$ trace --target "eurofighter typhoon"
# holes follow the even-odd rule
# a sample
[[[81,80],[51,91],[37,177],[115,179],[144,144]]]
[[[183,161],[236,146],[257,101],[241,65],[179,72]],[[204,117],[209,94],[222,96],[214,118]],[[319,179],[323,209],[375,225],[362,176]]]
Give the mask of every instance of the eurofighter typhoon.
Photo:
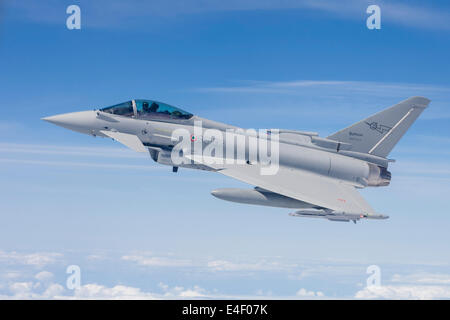
[[[358,221],[362,219],[385,219],[389,216],[376,213],[360,194],[358,188],[388,186],[392,177],[387,165],[394,160],[388,159],[388,155],[401,138],[431,101],[423,97],[412,97],[326,137],[320,137],[316,132],[276,129],[258,130],[244,129],[199,117],[174,106],[152,100],[136,99],[115,105],[90,111],[75,112],[46,117],[43,120],[71,130],[94,136],[111,138],[138,152],[148,152],[154,161],[172,167],[175,173],[179,167],[217,172],[255,186],[248,189],[224,188],[213,190],[212,195],[220,199],[240,203],[295,209],[289,214],[296,217],[324,218],[333,221]]]

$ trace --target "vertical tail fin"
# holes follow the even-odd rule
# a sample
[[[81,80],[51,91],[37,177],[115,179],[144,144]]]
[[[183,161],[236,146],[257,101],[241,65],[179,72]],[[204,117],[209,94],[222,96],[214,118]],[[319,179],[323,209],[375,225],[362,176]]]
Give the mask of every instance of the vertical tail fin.
[[[393,106],[375,114],[327,137],[329,139],[341,142],[350,143],[352,146],[351,150],[358,152],[367,153],[382,157],[387,157],[390,152],[413,123],[430,102],[429,99],[422,97],[411,97]]]

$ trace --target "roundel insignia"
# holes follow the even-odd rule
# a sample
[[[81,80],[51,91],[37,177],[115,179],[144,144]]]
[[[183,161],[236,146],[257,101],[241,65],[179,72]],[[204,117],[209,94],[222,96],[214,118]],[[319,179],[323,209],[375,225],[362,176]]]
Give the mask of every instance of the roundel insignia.
[[[193,141],[193,142],[197,140],[197,138],[193,135],[191,135],[191,141]]]

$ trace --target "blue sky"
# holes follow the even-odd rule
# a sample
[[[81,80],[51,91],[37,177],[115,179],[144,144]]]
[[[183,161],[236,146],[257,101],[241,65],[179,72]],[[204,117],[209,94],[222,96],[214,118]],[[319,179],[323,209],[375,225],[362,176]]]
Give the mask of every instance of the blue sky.
[[[250,1],[126,1],[5,1],[0,8],[0,89],[2,115],[0,125],[0,297],[46,298],[59,297],[109,297],[182,298],[196,297],[349,298],[450,298],[450,221],[447,197],[450,192],[450,61],[450,7],[445,1],[378,1],[382,14],[381,30],[367,30],[365,20],[368,1]],[[367,221],[356,225],[289,217],[289,210],[242,205],[221,201],[209,195],[211,190],[222,187],[247,187],[242,183],[211,173],[183,170],[173,175],[171,168],[157,165],[146,155],[137,154],[108,139],[94,138],[68,131],[39,120],[43,116],[95,108],[137,98],[162,100],[201,116],[247,128],[280,128],[315,131],[325,136],[412,95],[424,95],[433,101],[390,156],[398,161],[390,169],[393,175],[391,186],[362,192],[376,210],[392,217],[386,221]],[[75,293],[65,288],[66,267],[72,263],[82,267],[82,288]],[[383,288],[374,293],[365,289],[367,265],[380,265]],[[72,3],[81,7],[82,30],[67,30],[65,9]]]

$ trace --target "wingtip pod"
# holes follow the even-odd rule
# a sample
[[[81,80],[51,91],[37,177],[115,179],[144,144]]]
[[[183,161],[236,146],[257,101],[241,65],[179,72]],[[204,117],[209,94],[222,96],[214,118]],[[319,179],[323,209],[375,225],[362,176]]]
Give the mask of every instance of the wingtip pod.
[[[293,212],[289,213],[289,216],[298,217],[321,218],[326,219],[330,221],[337,221],[346,222],[353,221],[354,223],[362,219],[374,219],[378,220],[383,219],[387,219],[390,217],[385,215],[372,213],[361,214],[355,213],[351,213],[341,212],[324,209],[320,209],[306,208],[308,209],[303,209]]]
[[[370,219],[374,219],[381,220],[388,219],[389,217],[388,215],[378,214],[369,214],[365,216],[366,218]]]

